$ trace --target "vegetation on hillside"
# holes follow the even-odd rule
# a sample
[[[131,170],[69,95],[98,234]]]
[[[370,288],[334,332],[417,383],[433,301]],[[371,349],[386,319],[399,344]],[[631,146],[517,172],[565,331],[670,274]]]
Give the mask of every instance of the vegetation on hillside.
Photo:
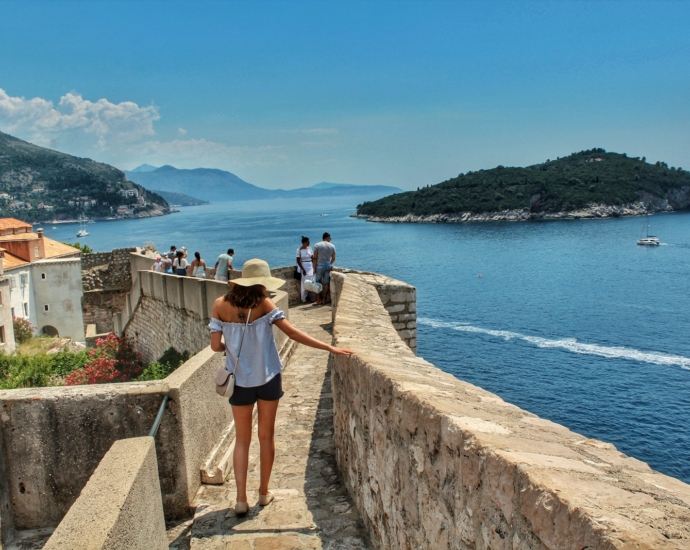
[[[609,153],[600,147],[523,168],[499,166],[493,169],[469,172],[436,185],[420,188],[416,191],[401,193],[358,205],[357,213],[361,215],[384,217],[404,216],[408,214],[420,215],[449,214],[465,212],[479,213],[518,209],[528,209],[533,212],[557,212],[574,210],[590,204],[621,205],[639,200],[643,191],[663,200],[670,190],[690,185],[690,173],[662,162],[651,164],[644,158],[631,158],[623,154]]]
[[[168,204],[163,198],[128,180],[123,172],[111,166],[88,159],[76,157],[37,146],[0,132],[0,217],[10,216],[31,222],[58,219],[75,219],[81,217],[109,217],[117,214],[118,207],[125,206],[134,214],[167,208]],[[137,195],[125,196],[123,192],[135,190]]]

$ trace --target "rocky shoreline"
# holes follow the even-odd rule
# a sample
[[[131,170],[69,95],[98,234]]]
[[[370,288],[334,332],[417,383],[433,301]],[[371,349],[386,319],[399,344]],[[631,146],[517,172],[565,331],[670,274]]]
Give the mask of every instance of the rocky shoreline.
[[[659,201],[653,204],[640,201],[619,206],[592,204],[582,209],[558,212],[532,212],[528,209],[518,209],[481,213],[465,212],[446,214],[420,215],[408,214],[404,216],[381,217],[359,214],[354,214],[350,217],[363,218],[370,222],[389,223],[448,223],[509,221],[514,222],[534,220],[567,220],[638,216],[660,212],[671,212],[675,209],[665,201]]]

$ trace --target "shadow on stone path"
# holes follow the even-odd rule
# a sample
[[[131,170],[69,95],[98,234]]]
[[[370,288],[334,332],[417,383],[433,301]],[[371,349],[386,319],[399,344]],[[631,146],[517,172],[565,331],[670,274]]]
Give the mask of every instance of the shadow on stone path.
[[[192,550],[213,549],[242,550],[322,548],[327,549],[367,549],[371,547],[358,514],[342,483],[335,460],[333,431],[331,382],[328,353],[299,345],[289,361],[283,375],[284,396],[279,407],[276,425],[276,458],[270,487],[276,498],[272,504],[264,508],[257,505],[259,480],[258,443],[255,431],[251,446],[248,481],[249,513],[241,519],[234,514],[235,486],[233,473],[223,486],[203,486],[197,496],[197,508],[191,533]],[[290,319],[296,326],[323,341],[331,341],[331,311],[329,307],[300,306],[290,310]]]

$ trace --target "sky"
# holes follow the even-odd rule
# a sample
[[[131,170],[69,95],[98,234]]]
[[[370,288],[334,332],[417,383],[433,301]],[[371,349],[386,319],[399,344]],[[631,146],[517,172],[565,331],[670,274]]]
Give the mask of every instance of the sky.
[[[142,164],[222,168],[265,188],[295,188],[323,181],[393,185],[407,189],[440,182],[463,172],[502,165],[522,166],[596,147],[690,169],[690,1],[537,2],[358,1],[126,1],[0,0],[0,130],[34,143],[129,169]]]

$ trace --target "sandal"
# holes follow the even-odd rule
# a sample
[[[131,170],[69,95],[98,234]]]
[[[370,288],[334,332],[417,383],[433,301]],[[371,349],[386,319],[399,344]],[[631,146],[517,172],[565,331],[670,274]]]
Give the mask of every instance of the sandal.
[[[241,515],[245,515],[248,511],[249,507],[247,502],[241,502],[237,501],[234,510],[236,515],[240,516]]]
[[[270,492],[265,495],[259,495],[259,504],[262,506],[266,506],[271,503],[274,499],[274,495]]]

